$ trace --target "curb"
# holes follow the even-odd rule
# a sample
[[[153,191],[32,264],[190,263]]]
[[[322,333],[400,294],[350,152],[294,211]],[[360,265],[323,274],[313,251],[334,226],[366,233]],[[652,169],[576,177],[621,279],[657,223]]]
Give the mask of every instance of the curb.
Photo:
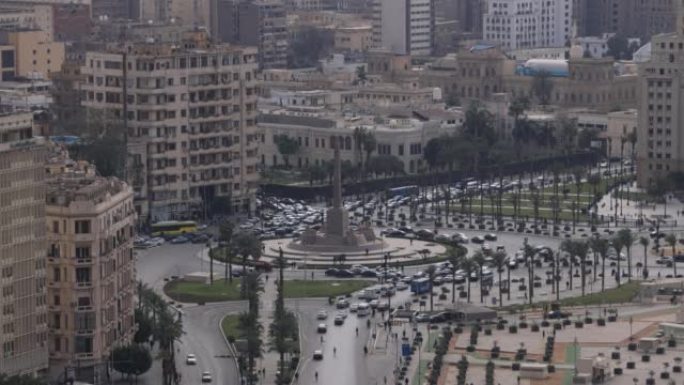
[[[221,326],[223,321],[229,314],[226,314],[219,320],[218,327],[224,339],[224,341],[228,347],[233,358],[233,361],[235,365],[236,371],[238,374],[238,383],[241,384],[243,383],[242,379],[242,375],[239,367],[236,350],[233,344],[229,342]]]

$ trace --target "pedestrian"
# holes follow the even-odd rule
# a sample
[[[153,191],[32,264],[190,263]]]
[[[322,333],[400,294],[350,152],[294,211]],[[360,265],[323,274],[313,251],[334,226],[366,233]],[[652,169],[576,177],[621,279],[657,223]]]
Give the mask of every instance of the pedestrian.
[[[410,245],[414,244],[413,243],[413,238],[410,238]]]
[[[269,275],[266,275],[265,278],[266,282],[270,281],[269,280]]]
[[[314,273],[312,270],[311,275],[311,279],[314,280]]]
[[[545,338],[545,332],[543,329],[542,333],[542,337]]]

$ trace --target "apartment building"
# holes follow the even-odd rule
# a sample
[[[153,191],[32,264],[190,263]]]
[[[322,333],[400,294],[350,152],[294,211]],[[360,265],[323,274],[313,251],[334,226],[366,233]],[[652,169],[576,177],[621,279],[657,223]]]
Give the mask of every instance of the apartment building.
[[[259,64],[262,69],[287,68],[287,57],[289,44],[287,27],[286,6],[282,1],[276,0],[212,0],[212,10],[211,25],[212,35],[216,37],[218,41],[248,46],[258,46]]]
[[[651,36],[661,33],[673,32],[675,28],[676,1],[667,0],[577,0],[579,12],[577,16],[580,36],[599,36],[605,33],[614,33],[627,37],[636,37],[646,41],[650,40]]]
[[[499,43],[504,50],[513,50],[523,48],[552,47],[563,47],[570,40],[572,33],[573,7],[572,0],[488,0],[486,11],[483,16],[483,38],[487,41]]]
[[[44,371],[48,367],[46,283],[45,256],[45,203],[44,164],[46,153],[44,139],[33,136],[33,118],[31,113],[0,114],[0,239],[0,310],[0,324],[2,328],[0,335],[0,373],[9,375],[22,374],[36,374]]]
[[[396,54],[418,56],[431,56],[434,43],[435,15],[434,0],[376,0],[373,5],[373,39],[375,47],[386,49]]]
[[[65,54],[65,47],[63,42],[55,42],[50,38],[50,34],[44,31],[36,29],[29,29],[10,27],[4,29],[0,29],[0,45],[13,46],[14,50],[15,75],[33,79],[48,79],[51,73],[59,71],[64,60]]]
[[[651,183],[672,172],[684,172],[684,130],[684,92],[681,85],[684,80],[684,75],[681,70],[684,59],[684,0],[677,0],[677,32],[653,36],[651,42],[652,47],[651,60],[639,64],[639,90],[637,148],[637,181],[639,185],[646,187]]]
[[[122,50],[88,52],[81,72],[87,80],[82,86],[84,97],[83,105],[91,111],[104,112],[127,130],[129,158],[128,179],[134,190],[136,210],[145,219],[154,221],[192,217],[216,199],[228,199],[234,212],[250,210],[257,185],[257,142],[255,137],[258,69],[256,48],[211,44],[204,32],[187,33],[181,44],[161,43],[131,43]]]
[[[135,331],[134,312],[134,299],[136,284],[135,261],[132,244],[136,216],[133,200],[133,190],[125,183],[115,178],[97,177],[94,167],[84,162],[75,162],[68,159],[68,154],[58,153],[47,164],[46,222],[47,226],[48,318],[50,333],[48,342],[51,372],[63,374],[66,367],[74,368],[75,378],[97,383],[104,378],[107,363],[113,348],[130,342]]]

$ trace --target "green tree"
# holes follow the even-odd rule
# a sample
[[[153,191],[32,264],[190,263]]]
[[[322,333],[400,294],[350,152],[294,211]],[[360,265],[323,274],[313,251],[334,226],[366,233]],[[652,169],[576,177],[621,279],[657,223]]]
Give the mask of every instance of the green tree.
[[[605,271],[606,259],[607,259],[610,246],[610,242],[606,239],[602,238],[593,238],[591,241],[591,249],[595,252],[600,256],[602,264],[601,269],[602,269],[601,278],[602,282],[601,283],[601,291],[605,291]]]
[[[544,106],[548,105],[551,99],[552,94],[554,86],[551,77],[550,73],[542,70],[535,74],[532,81],[531,89],[532,93],[537,99],[539,103]]]
[[[613,35],[607,42],[607,55],[612,57],[616,60],[631,60],[631,55],[629,51],[629,44],[627,38],[621,35]]]
[[[455,272],[459,268],[466,257],[467,249],[460,247],[452,247],[447,250],[447,254],[449,261],[452,265]],[[455,303],[456,280],[452,280],[452,303]]]
[[[486,263],[486,259],[482,251],[478,250],[477,249],[471,258],[476,267],[478,275],[478,279],[480,283],[480,302],[483,303],[484,301],[484,294],[485,286],[482,280],[483,276],[483,270]]]
[[[472,102],[466,111],[463,127],[463,133],[470,137],[475,142],[480,142],[477,146],[483,146],[483,143],[489,146],[493,145],[496,142],[497,138],[494,126],[494,118],[492,114],[478,102]]]
[[[0,385],[47,385],[48,382],[41,378],[36,377],[28,375],[17,375],[9,376],[4,373],[0,373]]]
[[[357,66],[356,68],[356,72],[357,80],[360,82],[364,82],[367,80],[367,76],[365,66]]]
[[[232,245],[236,254],[242,256],[242,264],[245,273],[247,270],[247,259],[251,256],[254,261],[260,260],[263,249],[263,244],[259,238],[252,232],[238,232],[233,237]]]
[[[132,344],[130,345],[116,347],[112,352],[113,369],[125,375],[131,380],[131,376],[138,376],[146,372],[151,368],[152,362],[152,358],[149,350],[142,345],[138,344]]]
[[[134,343],[143,343],[148,342],[152,335],[154,324],[153,326],[153,321],[145,311],[141,308],[136,308],[134,311],[134,317],[137,328],[134,338]]]
[[[429,280],[430,284],[430,310],[432,313],[433,309],[434,295],[434,291],[432,286],[432,282],[434,282],[435,275],[436,271],[436,267],[433,265],[429,265],[427,269],[426,270],[426,274]]]
[[[477,267],[473,260],[469,258],[465,258],[461,263],[461,268],[466,276],[467,288],[467,302],[470,303],[471,301],[471,290],[472,274]]]
[[[289,157],[298,153],[300,149],[300,145],[298,140],[294,138],[290,138],[289,136],[283,134],[274,136],[274,141],[280,153],[283,157],[285,164],[286,168],[289,168]]]

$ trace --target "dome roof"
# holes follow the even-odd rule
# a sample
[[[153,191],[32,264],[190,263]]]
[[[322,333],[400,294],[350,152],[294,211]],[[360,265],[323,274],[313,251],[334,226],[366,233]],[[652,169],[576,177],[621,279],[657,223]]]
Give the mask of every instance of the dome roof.
[[[652,49],[651,41],[638,49],[633,55],[633,61],[637,63],[641,63],[645,62],[650,61],[651,57]]]

